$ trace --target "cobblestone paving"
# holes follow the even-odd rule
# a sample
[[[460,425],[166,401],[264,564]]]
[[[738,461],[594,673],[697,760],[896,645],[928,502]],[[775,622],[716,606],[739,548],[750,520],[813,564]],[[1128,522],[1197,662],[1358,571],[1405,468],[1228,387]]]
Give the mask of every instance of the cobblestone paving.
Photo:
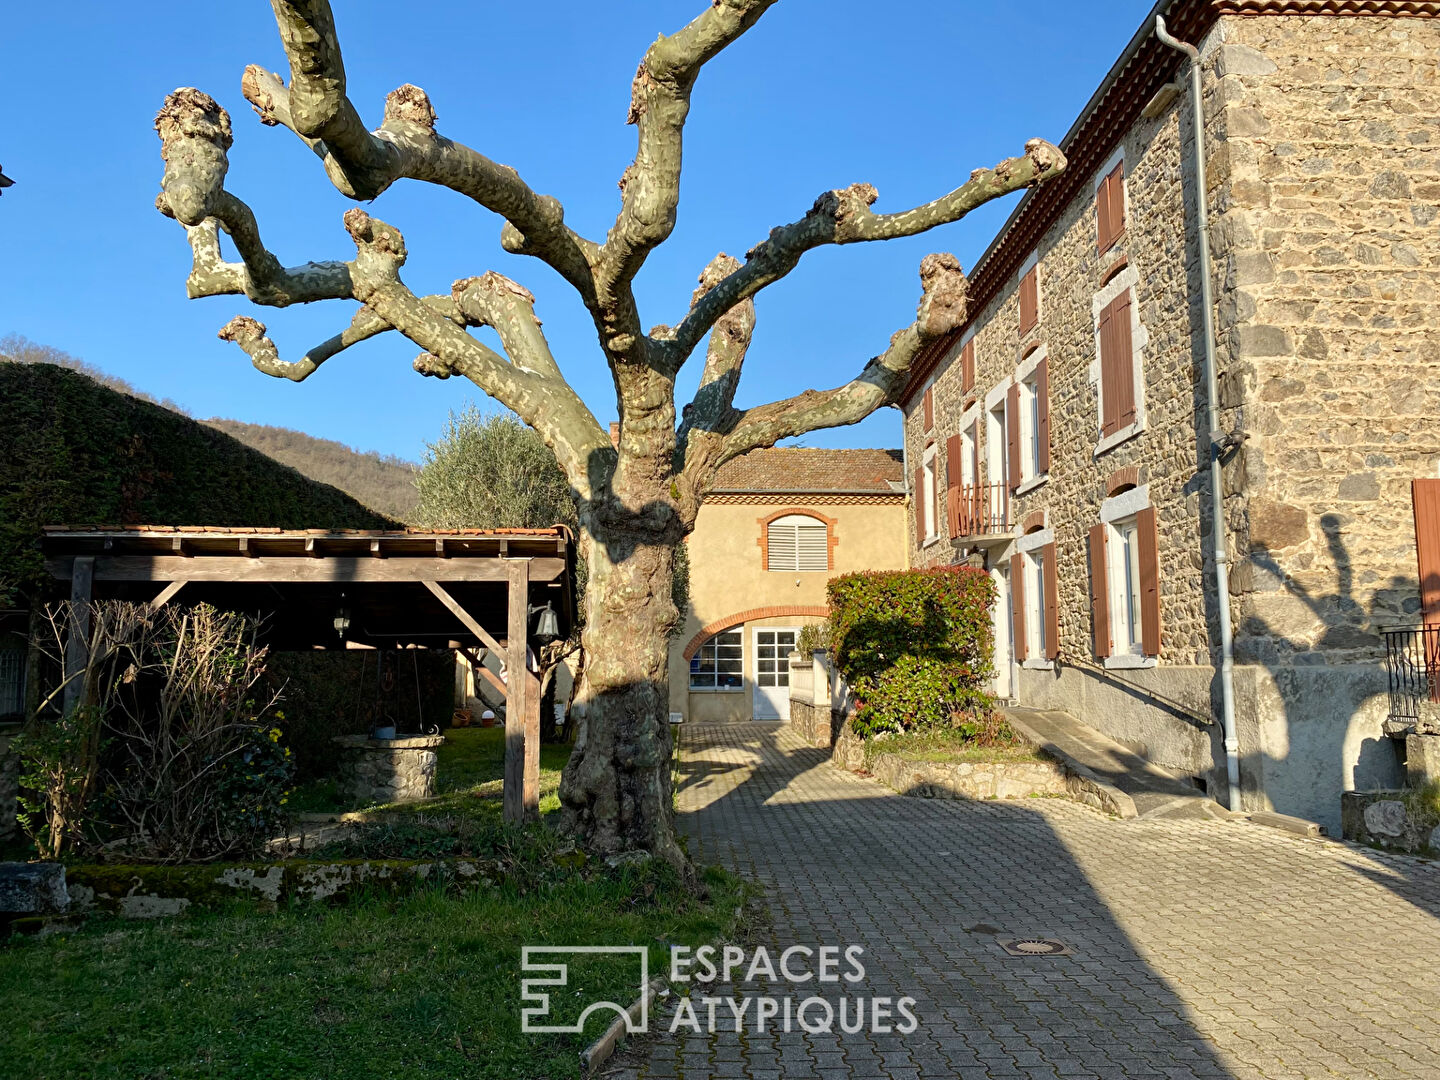
[[[639,1041],[602,1069],[620,1078],[996,1078],[1377,1077],[1440,1079],[1440,864],[1374,854],[1329,841],[1307,840],[1239,821],[1116,821],[1068,801],[956,802],[907,798],[840,770],[777,725],[689,727],[685,730],[681,822],[699,859],[729,865],[763,883],[774,923],[762,942],[773,952],[788,945],[862,944],[867,978],[852,986],[783,988],[757,983],[693,990],[692,995],[758,994],[839,997],[914,996],[919,1027],[913,1034],[812,1034],[771,1021],[758,1033],[753,1010],[742,1015],[743,1033],[721,1005],[715,1034],[669,1033],[673,1004],[651,1019],[658,1036]],[[1009,957],[997,946],[997,934],[1056,936],[1073,950],[1072,956]]]

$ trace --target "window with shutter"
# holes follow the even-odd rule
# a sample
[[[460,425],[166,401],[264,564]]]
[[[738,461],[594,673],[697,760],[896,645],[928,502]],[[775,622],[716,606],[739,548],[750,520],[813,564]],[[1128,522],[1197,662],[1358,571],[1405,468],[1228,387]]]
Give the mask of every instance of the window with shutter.
[[[1023,661],[1028,656],[1026,629],[1025,606],[1025,560],[1023,555],[1017,553],[1011,557],[1011,572],[1010,576],[1012,609],[1012,627],[1017,659]]]
[[[1115,166],[1101,181],[1096,191],[1097,242],[1098,252],[1103,253],[1112,248],[1125,232],[1124,174],[1123,160]]]
[[[975,348],[973,338],[962,347],[961,360],[962,393],[969,393],[975,386]]]
[[[927,388],[923,397],[923,427],[926,432],[930,431],[934,425],[933,388]]]
[[[1107,544],[1107,526],[1103,523],[1092,526],[1089,533],[1089,543],[1091,586],[1091,605],[1094,654],[1102,659],[1110,656],[1113,650],[1111,635],[1110,604]]]
[[[1006,398],[1005,419],[1008,475],[1006,481],[1012,492],[1022,483],[1021,439],[1019,385],[1012,384],[1008,389]]]
[[[946,439],[946,500],[948,535],[952,539],[960,535],[959,523],[960,490],[962,486],[962,463],[964,459],[963,440],[959,434]]]
[[[1136,421],[1135,363],[1131,325],[1131,292],[1127,288],[1101,311],[1098,328],[1101,376],[1100,395],[1102,435],[1110,435]]]
[[[815,518],[798,514],[788,514],[767,524],[766,551],[767,570],[789,572],[823,572],[829,570],[829,537],[827,524]]]
[[[1019,332],[1022,337],[1038,324],[1038,266],[1033,266],[1021,279],[1019,291],[1019,305],[1020,309]]]

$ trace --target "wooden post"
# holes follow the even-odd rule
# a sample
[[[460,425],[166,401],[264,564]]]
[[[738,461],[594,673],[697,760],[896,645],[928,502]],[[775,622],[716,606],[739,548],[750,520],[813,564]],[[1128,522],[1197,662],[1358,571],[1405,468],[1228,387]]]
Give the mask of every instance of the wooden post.
[[[528,620],[528,563],[523,560],[508,561],[507,676],[507,694],[503,805],[504,817],[507,822],[519,823],[524,821],[531,806],[538,807],[538,745],[535,751],[537,774],[533,782],[528,769],[530,754],[528,748],[530,677],[526,661]]]
[[[94,557],[80,555],[73,560],[71,583],[71,616],[65,646],[65,686],[62,698],[63,713],[68,716],[81,703],[84,686],[84,672],[88,664],[91,621],[91,605]]]

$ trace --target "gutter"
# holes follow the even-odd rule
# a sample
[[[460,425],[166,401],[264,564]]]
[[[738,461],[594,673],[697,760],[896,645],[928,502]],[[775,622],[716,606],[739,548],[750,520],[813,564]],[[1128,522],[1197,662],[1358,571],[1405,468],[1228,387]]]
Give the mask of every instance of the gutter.
[[[1201,65],[1199,51],[1192,45],[1177,40],[1168,33],[1163,15],[1155,14],[1155,33],[1160,43],[1185,54],[1189,58],[1191,103],[1194,129],[1193,152],[1197,194],[1196,230],[1199,250],[1204,376],[1206,386],[1213,559],[1221,663],[1220,668],[1223,731],[1227,771],[1229,808],[1238,813],[1241,809],[1239,746],[1235,720],[1233,666],[1233,638],[1228,577],[1228,540],[1224,513],[1221,459],[1222,452],[1234,444],[1234,438],[1221,432],[1216,368],[1208,220]]]

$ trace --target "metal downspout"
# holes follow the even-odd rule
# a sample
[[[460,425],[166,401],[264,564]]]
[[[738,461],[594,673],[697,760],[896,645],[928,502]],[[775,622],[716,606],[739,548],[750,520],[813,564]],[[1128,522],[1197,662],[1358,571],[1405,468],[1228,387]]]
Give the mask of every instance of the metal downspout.
[[[1161,43],[1186,55],[1189,59],[1194,135],[1194,160],[1202,315],[1203,361],[1207,397],[1209,465],[1209,478],[1211,498],[1213,559],[1221,659],[1220,669],[1223,729],[1227,771],[1229,809],[1241,811],[1239,748],[1235,717],[1233,667],[1233,634],[1231,625],[1227,535],[1223,503],[1222,471],[1220,458],[1223,436],[1220,425],[1212,300],[1210,251],[1208,236],[1208,205],[1205,166],[1203,103],[1200,55],[1196,48],[1169,35],[1162,15],[1155,15],[1156,36]]]

